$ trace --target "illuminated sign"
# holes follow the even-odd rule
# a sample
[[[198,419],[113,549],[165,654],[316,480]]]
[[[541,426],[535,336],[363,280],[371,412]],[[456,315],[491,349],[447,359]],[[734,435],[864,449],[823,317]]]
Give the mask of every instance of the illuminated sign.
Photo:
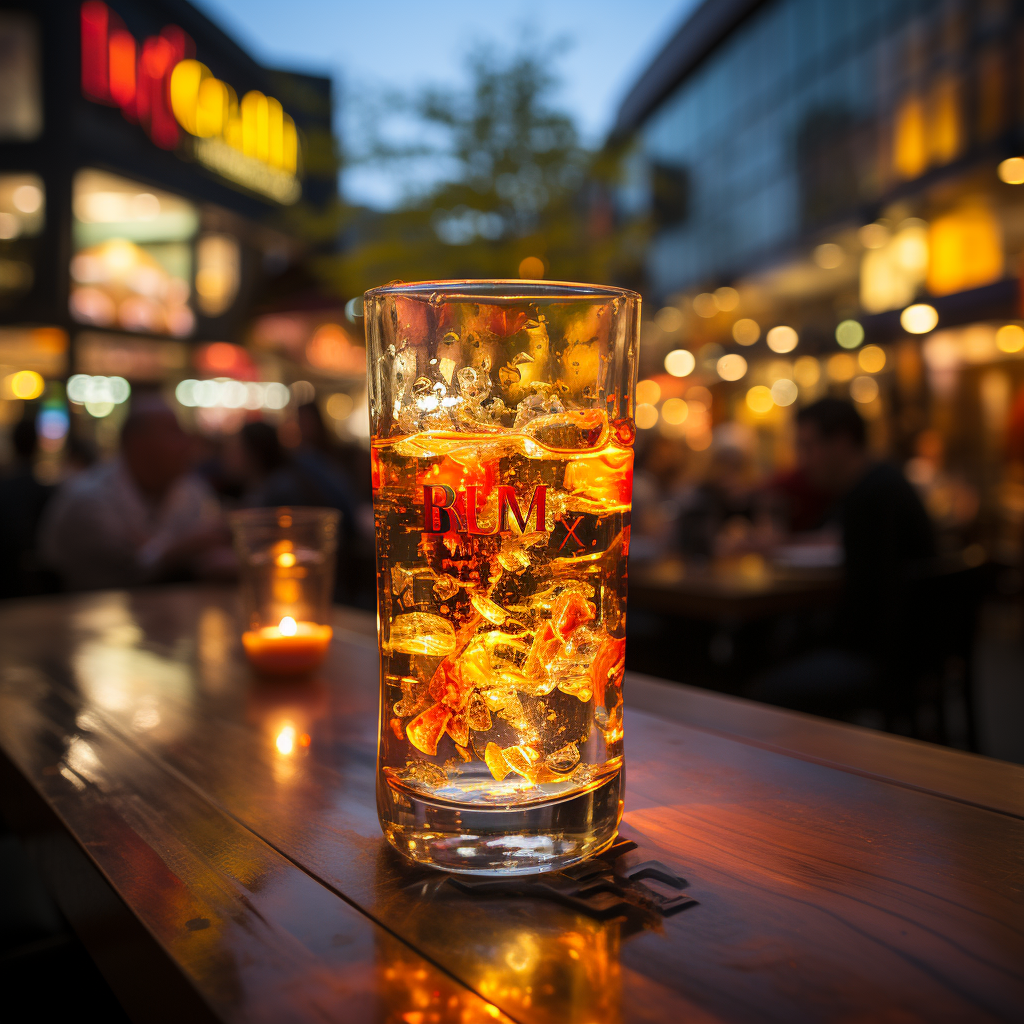
[[[82,91],[89,100],[119,107],[128,121],[141,124],[155,144],[171,151],[183,141],[181,129],[191,137],[193,153],[202,164],[231,180],[285,204],[295,203],[302,193],[297,174],[299,154],[298,138],[294,120],[284,112],[279,101],[254,90],[239,99],[232,87],[214,77],[206,66],[194,59],[195,47],[190,37],[176,26],[168,26],[138,46],[117,15],[99,0],[88,0],[81,7]]]

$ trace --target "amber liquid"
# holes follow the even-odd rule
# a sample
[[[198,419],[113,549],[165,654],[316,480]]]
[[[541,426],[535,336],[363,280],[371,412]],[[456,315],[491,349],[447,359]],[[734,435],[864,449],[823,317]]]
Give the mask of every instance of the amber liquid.
[[[387,837],[406,855],[450,870],[520,872],[548,870],[587,857],[612,839],[621,814],[622,715],[626,582],[632,467],[631,430],[591,411],[540,417],[524,433],[424,433],[373,443],[382,676],[378,804]]]

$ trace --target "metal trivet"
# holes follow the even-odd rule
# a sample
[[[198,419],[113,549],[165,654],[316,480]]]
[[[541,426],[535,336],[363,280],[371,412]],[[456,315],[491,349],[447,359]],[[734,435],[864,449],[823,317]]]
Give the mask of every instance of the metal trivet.
[[[637,909],[653,911],[665,917],[697,904],[696,900],[680,891],[687,885],[686,880],[662,862],[653,858],[651,851],[621,830],[612,845],[599,855],[564,870],[539,876],[483,878],[454,875],[448,876],[447,883],[466,893],[540,897],[557,901],[598,919],[612,918]]]

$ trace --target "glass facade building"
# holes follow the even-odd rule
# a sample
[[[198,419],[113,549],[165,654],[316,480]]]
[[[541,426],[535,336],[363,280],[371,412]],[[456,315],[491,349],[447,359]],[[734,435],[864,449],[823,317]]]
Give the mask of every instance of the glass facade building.
[[[621,107],[613,138],[627,153],[618,215],[646,225],[649,240],[641,276],[653,314],[644,337],[644,367],[663,404],[699,387],[711,416],[667,424],[660,405],[647,414],[649,429],[678,434],[699,451],[710,445],[714,426],[737,421],[754,433],[761,463],[775,465],[788,459],[792,408],[828,393],[853,397],[868,420],[875,449],[904,463],[924,483],[955,475],[964,487],[934,499],[949,518],[1002,539],[1019,536],[1024,507],[1024,352],[1019,283],[1024,240],[1024,9],[1007,0],[707,0],[691,17],[638,81]],[[694,357],[674,355],[676,375],[666,368],[665,357],[682,349]]]

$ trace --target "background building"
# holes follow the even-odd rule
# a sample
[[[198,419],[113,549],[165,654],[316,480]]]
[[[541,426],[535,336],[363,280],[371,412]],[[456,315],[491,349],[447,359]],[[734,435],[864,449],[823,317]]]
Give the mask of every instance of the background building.
[[[292,296],[286,284],[316,236],[308,229],[337,199],[330,79],[264,68],[185,0],[117,0],[112,4],[50,0],[45,3],[5,4],[0,17],[0,414],[7,424],[23,414],[23,401],[40,399],[43,441],[53,456],[63,446],[70,416],[77,432],[111,444],[131,387],[159,386],[171,396],[182,379],[213,380],[197,403],[192,389],[177,390],[187,406],[213,426],[228,413],[281,408],[290,398],[280,387],[305,358],[293,338],[263,337],[264,347],[241,347],[251,339],[253,312],[260,303],[286,309]]]
[[[750,433],[763,468],[786,463],[792,409],[826,393],[852,396],[870,422],[874,449],[902,462],[949,536],[963,542],[980,538],[1010,559],[1017,556],[1024,515],[1024,335],[1020,322],[1020,262],[1024,244],[1024,10],[1008,0],[767,0],[710,0],[697,9],[646,70],[620,107],[612,142],[625,148],[627,173],[614,201],[619,219],[646,221],[652,236],[642,270],[655,313],[645,328],[643,373],[653,382],[642,417],[648,429],[676,434],[698,452],[711,446],[714,426],[732,420]]]

